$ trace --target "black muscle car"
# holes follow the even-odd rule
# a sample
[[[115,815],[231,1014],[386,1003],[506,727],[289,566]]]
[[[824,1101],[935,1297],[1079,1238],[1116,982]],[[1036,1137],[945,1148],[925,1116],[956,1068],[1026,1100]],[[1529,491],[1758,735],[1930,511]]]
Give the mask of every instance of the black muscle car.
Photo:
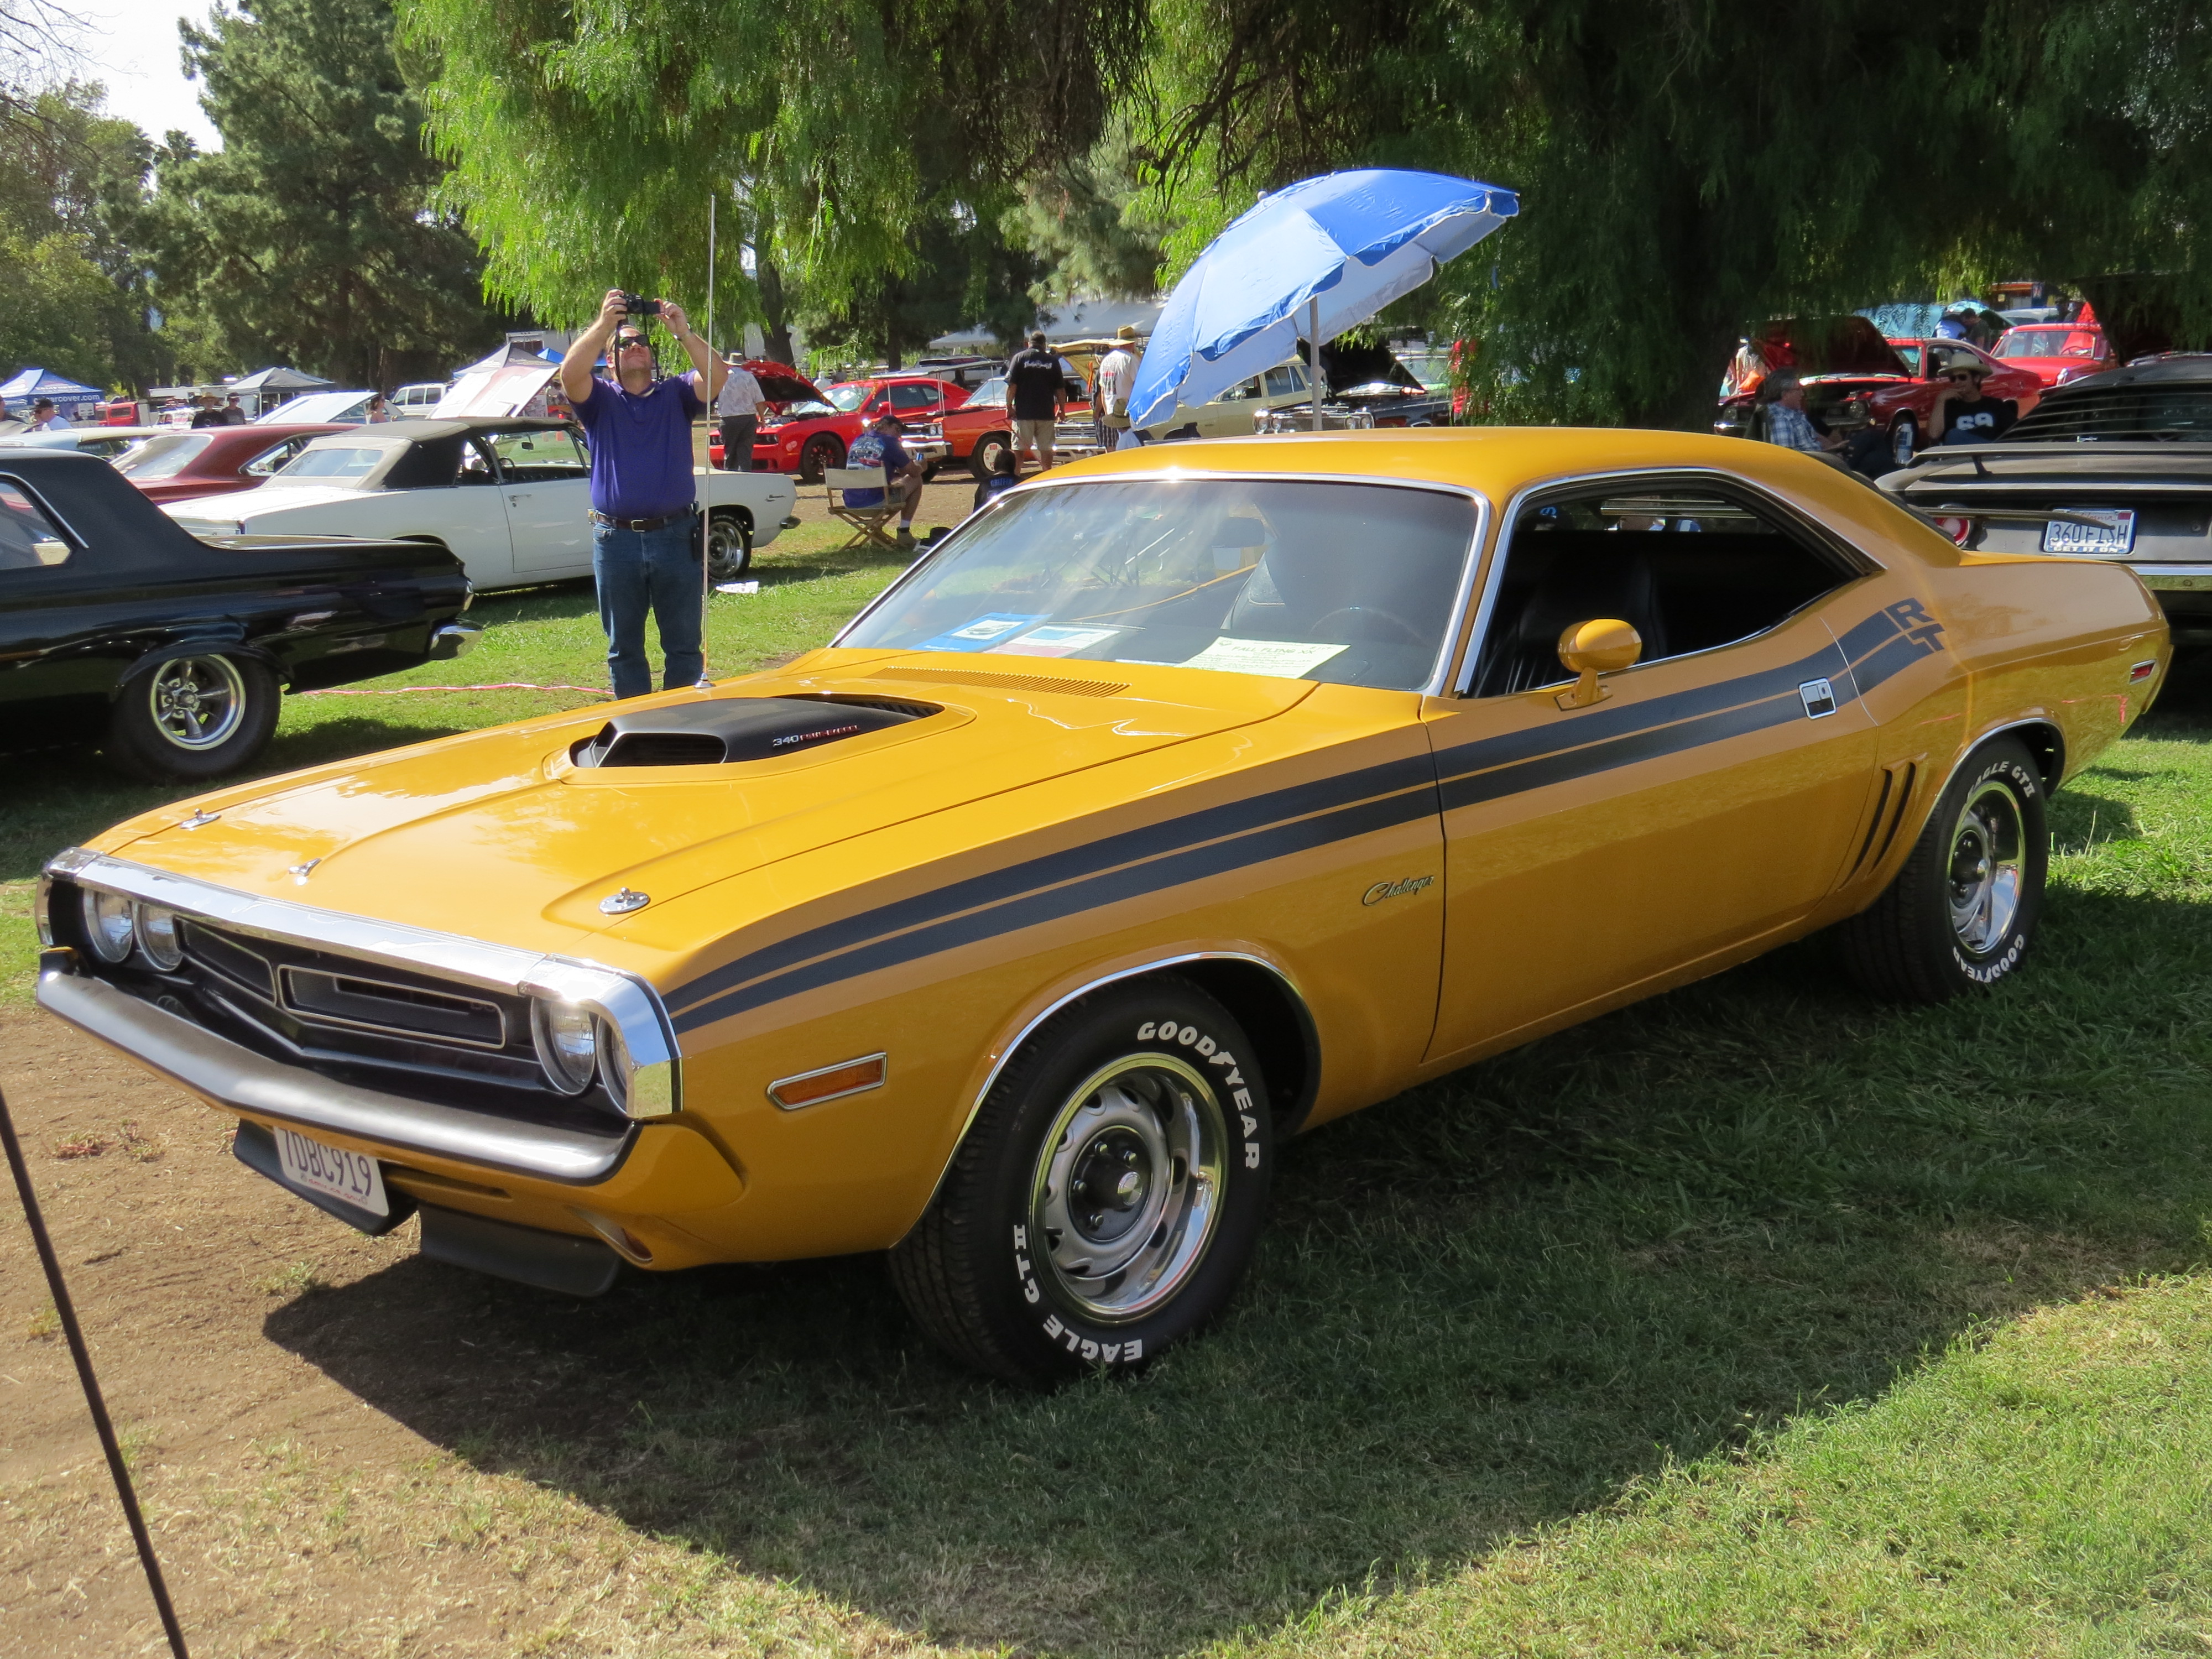
[[[2212,646],[2212,354],[2159,356],[2054,388],[2002,437],[1989,443],[1947,446],[1925,452],[1912,467],[1882,477],[1881,487],[1935,520],[1960,546],[1975,552],[2096,556],[2128,564],[2160,603],[2178,647]]]
[[[102,459],[58,451],[0,450],[0,750],[44,747],[76,739],[96,742],[124,769],[146,778],[210,779],[248,763],[267,742],[277,718],[280,689],[303,690],[360,680],[465,653],[480,630],[460,619],[471,594],[459,562],[443,549],[413,542],[370,542],[334,537],[198,539],[159,510]]]

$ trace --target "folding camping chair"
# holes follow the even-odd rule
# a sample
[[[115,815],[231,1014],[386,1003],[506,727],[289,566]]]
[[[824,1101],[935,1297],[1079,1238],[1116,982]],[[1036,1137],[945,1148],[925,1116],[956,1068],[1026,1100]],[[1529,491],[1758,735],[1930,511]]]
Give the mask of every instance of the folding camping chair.
[[[824,468],[823,476],[830,515],[852,528],[854,534],[838,550],[842,551],[872,544],[895,551],[901,550],[896,538],[886,533],[884,526],[902,510],[891,487],[887,468]],[[842,498],[845,491],[874,489],[882,490],[884,498],[877,506],[857,507],[845,505]]]

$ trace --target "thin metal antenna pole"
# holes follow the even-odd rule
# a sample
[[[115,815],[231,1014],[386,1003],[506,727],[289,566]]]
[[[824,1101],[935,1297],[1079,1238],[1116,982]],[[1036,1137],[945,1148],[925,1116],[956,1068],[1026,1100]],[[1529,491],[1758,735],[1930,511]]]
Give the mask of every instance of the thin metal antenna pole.
[[[713,471],[711,459],[702,494],[709,499],[702,506],[701,525],[702,581],[700,622],[702,665],[694,690],[710,690],[713,683],[705,665],[706,623],[712,585],[711,571]],[[710,188],[707,281],[706,337],[710,355],[706,386],[710,445],[719,423],[714,405],[713,368],[718,356],[714,338],[717,194]],[[727,471],[731,460],[726,447],[724,465]]]
[[[188,1659],[185,1643],[112,1425],[53,1247],[35,1197],[27,1167],[3,1096],[0,1093],[0,1136],[19,1195],[78,1375],[91,1416],[174,1659]]]
[[[1317,433],[1322,429],[1321,405],[1321,385],[1318,359],[1318,301],[1316,296],[1310,299],[1308,331],[1310,391],[1311,394],[1310,430]]]

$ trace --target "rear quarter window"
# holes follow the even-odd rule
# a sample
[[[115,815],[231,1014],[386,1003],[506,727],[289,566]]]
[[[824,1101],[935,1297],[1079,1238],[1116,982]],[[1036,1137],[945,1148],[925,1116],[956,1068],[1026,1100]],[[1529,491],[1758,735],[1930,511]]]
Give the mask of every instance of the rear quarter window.
[[[0,570],[48,568],[67,563],[76,551],[73,544],[33,494],[20,479],[0,474]]]

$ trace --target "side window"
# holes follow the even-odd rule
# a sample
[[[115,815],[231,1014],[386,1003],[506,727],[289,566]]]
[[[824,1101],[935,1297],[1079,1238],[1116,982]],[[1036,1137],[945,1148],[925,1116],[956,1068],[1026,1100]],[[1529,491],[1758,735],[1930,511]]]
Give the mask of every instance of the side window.
[[[1305,394],[1306,384],[1303,371],[1292,366],[1285,365],[1268,369],[1265,377],[1266,395],[1272,397]]]
[[[465,486],[489,484],[497,481],[490,454],[481,439],[472,439],[463,446],[455,483]]]
[[[1540,499],[1524,508],[1514,523],[1472,687],[1474,696],[1509,695],[1570,680],[1556,653],[1560,635],[1571,626],[1603,617],[1626,621],[1643,636],[1643,664],[1726,646],[1765,632],[1859,574],[1847,562],[1750,502],[1702,484],[1618,480],[1606,487]]]
[[[491,434],[485,440],[497,458],[502,477],[510,482],[550,482],[586,476],[589,464],[573,436],[567,430],[546,429]]]
[[[240,469],[243,475],[264,477],[272,475],[303,449],[309,440],[304,436],[286,441],[257,456]]]
[[[26,488],[15,478],[0,475],[0,570],[50,568],[65,564],[72,556],[74,547]]]
[[[1256,376],[1241,384],[1223,394],[1223,401],[1240,401],[1255,398],[1261,395],[1261,379]]]
[[[917,384],[901,384],[890,388],[892,410],[900,414],[928,410],[935,406],[939,401],[939,395],[934,386]]]

